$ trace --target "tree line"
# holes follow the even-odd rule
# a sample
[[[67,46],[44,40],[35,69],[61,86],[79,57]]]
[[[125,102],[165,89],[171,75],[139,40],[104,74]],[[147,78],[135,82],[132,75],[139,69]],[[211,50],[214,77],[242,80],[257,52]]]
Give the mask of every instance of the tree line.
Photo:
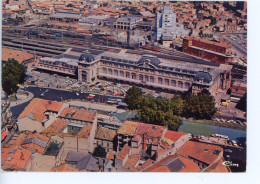
[[[149,94],[143,96],[141,89],[137,87],[132,87],[126,92],[125,101],[128,106],[128,109],[137,111],[139,119],[144,122],[152,124],[159,125],[167,126],[169,130],[177,130],[181,123],[181,117],[199,119],[210,119],[214,115],[216,111],[214,99],[207,90],[204,90],[197,95],[195,95],[188,93],[181,95],[177,95],[170,99],[165,98],[161,97],[155,97]]]

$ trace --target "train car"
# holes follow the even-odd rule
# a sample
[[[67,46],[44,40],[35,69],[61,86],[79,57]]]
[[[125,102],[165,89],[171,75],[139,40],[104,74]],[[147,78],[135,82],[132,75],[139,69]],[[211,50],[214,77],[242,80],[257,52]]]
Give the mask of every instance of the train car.
[[[143,49],[150,50],[160,52],[160,48],[150,46],[144,45],[140,47]]]

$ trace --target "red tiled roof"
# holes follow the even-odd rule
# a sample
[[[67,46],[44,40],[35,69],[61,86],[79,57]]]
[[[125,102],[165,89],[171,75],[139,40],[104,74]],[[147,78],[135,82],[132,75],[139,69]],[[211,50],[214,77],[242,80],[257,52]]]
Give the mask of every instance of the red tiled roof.
[[[133,171],[138,171],[136,167],[135,167],[137,163],[140,159],[140,155],[131,155],[128,159],[124,167]]]
[[[16,170],[20,170],[25,169],[26,165],[30,159],[31,157],[31,153],[30,151],[19,146],[12,146],[14,147],[6,148],[2,148],[1,153],[1,164],[2,168],[8,168]]]
[[[123,160],[129,152],[131,148],[131,147],[127,145],[126,144],[117,156],[117,159]]]
[[[95,116],[96,116],[94,112],[91,112],[84,109],[65,108],[63,108],[65,109],[61,112],[60,117],[68,118],[84,121],[93,122],[95,118]]]
[[[90,134],[92,127],[92,125],[87,125],[85,126],[80,130],[76,136],[84,138],[88,138]]]
[[[140,171],[141,171],[146,168],[153,164],[155,161],[149,158],[149,159],[144,162],[138,169]]]
[[[44,152],[47,145],[47,144],[44,146],[39,145],[32,142],[31,143],[25,144],[22,145],[22,147],[32,150],[33,150],[41,154]],[[50,138],[46,137],[47,136],[42,135],[39,133],[36,133],[32,134],[28,134],[26,138],[27,139],[32,138],[36,138],[41,139],[41,140],[46,142],[47,143],[49,142]]]
[[[95,138],[105,140],[113,141],[116,135],[117,134],[115,130],[112,130],[108,128],[103,127],[99,127],[96,134]]]
[[[5,131],[1,132],[1,141],[3,141],[3,140],[7,135],[7,131],[3,130]]]
[[[202,172],[218,172],[227,173],[231,171],[227,168],[228,167],[222,164],[224,161],[222,157],[219,161],[213,164]]]
[[[228,48],[231,46],[228,45],[216,42],[207,40],[205,39],[197,38],[187,37],[189,38],[184,38],[188,40],[193,40],[202,42],[210,44],[219,46],[220,47]]]
[[[155,163],[150,167],[144,170],[144,172],[171,172],[171,171],[167,165],[160,165],[163,163],[171,159],[173,159],[177,158],[183,163],[184,167],[185,168],[181,168],[178,172],[199,172],[200,170],[198,166],[191,160],[183,157],[182,156],[172,155],[165,158],[160,161]]]
[[[52,111],[58,112],[61,108],[63,104],[62,102],[53,101],[36,98],[35,97],[20,115],[18,118],[19,119],[30,116],[32,119],[40,122],[45,118],[45,114],[44,114],[47,110]]]
[[[23,63],[22,62],[27,60],[35,58],[34,57],[34,55],[28,52],[24,51],[17,50],[8,48],[2,48],[2,60],[4,61],[8,61],[9,58],[13,58],[19,62],[19,63]]]
[[[215,162],[221,152],[223,152],[223,148],[222,148],[218,146],[204,143],[189,141],[183,145],[177,153],[177,154],[181,155],[185,157],[193,158],[197,160],[201,161],[208,164],[211,164]],[[220,152],[218,155],[215,151]]]
[[[149,137],[160,137],[162,136],[164,131],[166,128],[162,126],[155,125],[143,123],[139,123],[139,124],[136,130],[136,134],[139,135],[144,135],[144,134]]]
[[[51,170],[51,172],[78,172],[80,171],[76,168],[70,165],[65,163],[66,164],[61,164],[61,165],[57,167],[53,167]]]
[[[175,142],[181,137],[184,135],[187,135],[187,133],[182,132],[172,131],[168,130],[164,135],[165,138],[169,139],[174,142]]]
[[[112,151],[107,155],[106,159],[111,160],[115,159],[114,158],[114,153],[116,152]]]
[[[62,131],[67,125],[68,124],[64,121],[58,118],[58,119],[53,122],[48,128],[42,131],[43,134],[52,133],[58,133]]]

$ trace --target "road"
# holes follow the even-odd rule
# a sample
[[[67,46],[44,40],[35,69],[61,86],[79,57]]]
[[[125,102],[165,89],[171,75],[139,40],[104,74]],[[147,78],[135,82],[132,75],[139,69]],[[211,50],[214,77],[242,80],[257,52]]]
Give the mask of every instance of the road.
[[[74,99],[74,100],[91,101],[98,103],[106,103],[110,97],[110,99],[122,99],[122,97],[114,97],[102,95],[95,95],[94,99],[90,99],[86,98],[88,97],[90,93],[78,93],[78,95],[77,96],[76,92],[65,91],[52,89],[48,89],[48,93],[47,91],[44,96],[41,96],[41,94],[48,88],[29,87],[28,87],[23,90],[27,91],[32,92],[34,96],[34,98],[40,98],[48,100],[57,101],[64,101]],[[20,115],[25,108],[30,102],[30,101],[17,106],[11,107],[11,112],[13,113],[13,117],[16,118]]]

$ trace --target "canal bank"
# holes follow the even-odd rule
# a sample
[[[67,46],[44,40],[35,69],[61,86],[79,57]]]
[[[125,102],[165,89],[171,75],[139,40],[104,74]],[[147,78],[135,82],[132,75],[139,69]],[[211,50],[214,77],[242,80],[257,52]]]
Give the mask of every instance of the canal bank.
[[[228,136],[230,140],[235,140],[238,142],[244,142],[246,139],[246,131],[242,130],[239,130],[231,128],[217,126],[213,125],[205,124],[200,123],[186,120],[183,120],[183,122],[181,126],[179,127],[178,131],[194,134],[192,135],[200,135],[209,136],[212,134],[219,134],[226,135]]]

